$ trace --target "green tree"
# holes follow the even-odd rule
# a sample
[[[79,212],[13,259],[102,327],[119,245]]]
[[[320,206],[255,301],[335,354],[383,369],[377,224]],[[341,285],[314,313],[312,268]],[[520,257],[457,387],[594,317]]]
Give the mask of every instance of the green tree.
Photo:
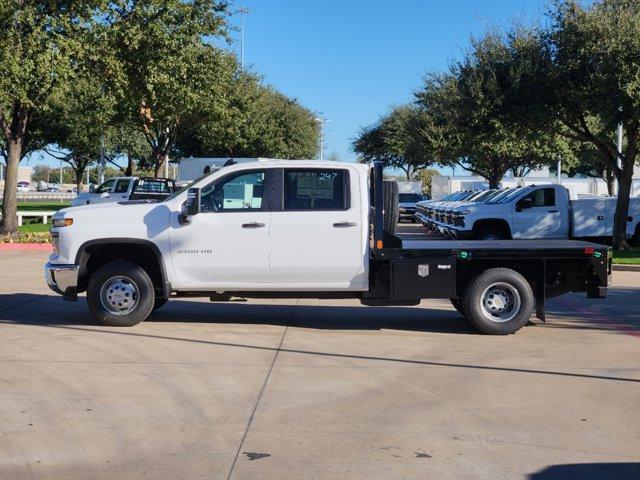
[[[626,231],[633,172],[638,156],[640,129],[640,68],[638,62],[640,55],[640,2],[628,0],[602,0],[585,5],[573,0],[559,0],[551,14],[551,26],[540,36],[538,70],[534,69],[533,81],[530,86],[530,110],[549,121],[560,120],[562,133],[579,142],[588,142],[596,148],[606,164],[606,169],[613,172],[618,182],[618,193],[614,224],[614,246],[618,249],[627,248]],[[626,142],[622,152],[618,155],[614,132],[620,123],[623,127]]]
[[[234,57],[204,42],[204,38],[220,37],[226,35],[226,3],[212,0],[187,1],[179,0],[150,0],[143,2],[121,0],[112,3],[105,18],[109,27],[108,38],[122,65],[126,87],[123,91],[123,99],[134,116],[152,151],[149,162],[156,175],[160,173],[176,143],[178,137],[186,130],[205,121],[224,106],[222,95],[236,68]]]
[[[433,177],[440,176],[440,173],[436,170],[432,168],[425,168],[419,172],[418,176],[422,184],[422,190],[423,194],[432,195],[432,183]]]
[[[298,158],[313,158],[317,150],[319,132],[314,113],[301,105],[297,100],[289,98],[270,87],[263,86],[258,77],[240,72],[227,87],[226,104],[223,115],[213,115],[205,122],[178,138],[177,149],[182,156],[210,157],[264,157],[289,159]]]
[[[362,130],[359,136],[352,143],[353,150],[360,155],[363,161],[367,162],[375,160],[383,162],[386,167],[402,170],[408,180],[412,180],[417,172],[435,163],[436,155],[431,139],[422,133],[428,120],[424,112],[417,105],[410,104],[393,108],[388,114],[379,119],[377,123]]]
[[[32,120],[46,110],[49,100],[59,87],[70,81],[79,67],[80,60],[89,46],[83,41],[84,31],[91,25],[94,2],[86,1],[24,1],[0,0],[0,28],[2,35],[0,46],[0,63],[3,67],[0,77],[0,133],[3,138],[7,164],[4,190],[2,234],[13,233],[17,229],[16,208],[16,188],[19,161],[24,157],[26,139],[32,134],[31,125]]]
[[[488,180],[490,188],[497,188],[505,174],[511,170],[526,170],[550,163],[561,154],[566,154],[566,144],[560,136],[542,124],[533,126],[520,115],[520,85],[527,80],[520,65],[535,39],[529,32],[518,31],[506,37],[492,32],[480,39],[472,39],[472,50],[460,61],[454,63],[447,74],[427,76],[423,89],[417,93],[417,100],[430,119],[423,132],[437,149],[440,162],[457,165]]]

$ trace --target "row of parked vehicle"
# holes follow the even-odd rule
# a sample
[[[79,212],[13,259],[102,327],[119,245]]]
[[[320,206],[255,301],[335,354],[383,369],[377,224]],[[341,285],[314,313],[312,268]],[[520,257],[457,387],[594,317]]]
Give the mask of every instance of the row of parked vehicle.
[[[496,240],[505,239],[566,239],[573,238],[605,241],[612,236],[616,197],[587,197],[571,200],[568,189],[558,184],[512,188],[457,192],[437,201],[419,202],[416,207],[418,220],[427,228],[444,237],[459,239]],[[631,198],[627,236],[636,243],[640,238],[640,198]]]

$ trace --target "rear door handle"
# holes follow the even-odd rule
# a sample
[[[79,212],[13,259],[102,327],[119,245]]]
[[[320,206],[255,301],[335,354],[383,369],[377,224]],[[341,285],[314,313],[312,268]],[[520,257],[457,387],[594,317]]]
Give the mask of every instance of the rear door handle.
[[[242,224],[242,228],[249,229],[263,228],[265,225],[264,223],[252,222],[250,223],[248,223]]]
[[[351,222],[346,221],[342,222],[338,222],[333,224],[333,227],[336,228],[346,228],[356,226],[356,224],[355,222]]]

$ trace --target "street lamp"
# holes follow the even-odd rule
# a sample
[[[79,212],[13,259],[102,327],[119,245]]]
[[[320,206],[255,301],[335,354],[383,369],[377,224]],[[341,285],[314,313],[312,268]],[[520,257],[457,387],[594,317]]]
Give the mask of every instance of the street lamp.
[[[246,14],[250,13],[250,9],[243,7],[238,10],[241,16],[241,20],[240,43],[240,51],[241,67],[244,71],[244,38],[245,16]]]
[[[324,158],[324,127],[325,123],[329,120],[327,120],[321,117],[316,117],[315,120],[319,125],[320,133],[318,151],[319,149],[319,160],[323,160]]]

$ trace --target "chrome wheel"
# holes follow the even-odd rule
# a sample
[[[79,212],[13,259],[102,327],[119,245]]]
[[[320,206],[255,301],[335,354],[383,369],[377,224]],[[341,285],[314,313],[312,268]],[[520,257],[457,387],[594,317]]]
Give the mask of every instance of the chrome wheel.
[[[484,290],[481,298],[482,306],[482,312],[489,320],[499,323],[507,322],[515,317],[519,313],[521,306],[521,301],[519,293],[515,287],[507,283],[494,283]]]
[[[102,285],[100,293],[100,299],[103,307],[111,313],[117,315],[125,315],[131,312],[137,305],[139,298],[139,290],[137,284],[129,278],[124,276],[116,276],[110,278]]]

